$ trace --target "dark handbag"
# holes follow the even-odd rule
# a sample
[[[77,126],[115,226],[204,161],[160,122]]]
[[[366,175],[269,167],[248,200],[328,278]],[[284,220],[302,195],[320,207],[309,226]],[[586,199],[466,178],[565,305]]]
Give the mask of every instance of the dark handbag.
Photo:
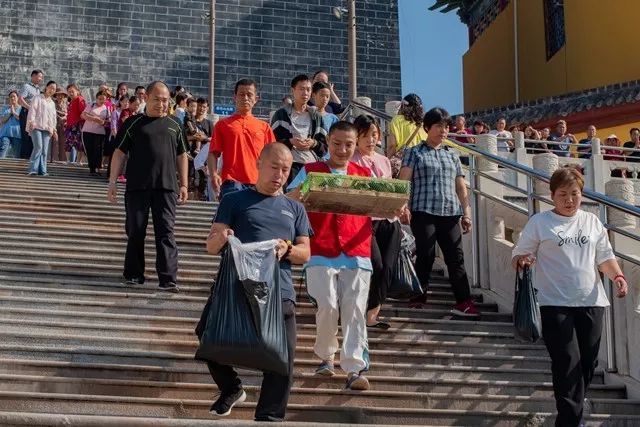
[[[423,291],[411,259],[411,251],[407,248],[402,248],[399,253],[390,284],[387,293],[387,297],[395,299],[410,299],[422,295]]]
[[[260,283],[249,279],[240,281],[232,252],[228,247],[223,253],[218,275],[210,297],[203,311],[196,333],[200,339],[200,345],[194,357],[199,360],[211,361],[221,364],[267,372],[271,372],[281,375],[288,375],[289,371],[287,341],[282,307],[278,260],[274,261],[275,265],[270,279]]]
[[[537,292],[533,286],[531,270],[529,267],[524,267],[516,272],[514,305],[513,309],[514,327],[515,338],[527,342],[536,342],[541,338],[542,334],[541,316],[537,298]]]

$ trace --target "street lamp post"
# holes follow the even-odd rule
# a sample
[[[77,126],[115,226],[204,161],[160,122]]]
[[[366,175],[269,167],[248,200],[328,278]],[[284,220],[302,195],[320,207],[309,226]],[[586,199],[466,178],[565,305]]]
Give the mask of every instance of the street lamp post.
[[[210,38],[209,53],[209,103],[211,107],[212,114],[215,106],[214,95],[215,73],[215,28],[216,24],[215,21],[216,17],[215,13],[216,5],[216,0],[210,0],[209,23]]]
[[[348,63],[349,85],[349,99],[354,101],[357,96],[357,64],[356,41],[356,5],[355,0],[348,0]]]

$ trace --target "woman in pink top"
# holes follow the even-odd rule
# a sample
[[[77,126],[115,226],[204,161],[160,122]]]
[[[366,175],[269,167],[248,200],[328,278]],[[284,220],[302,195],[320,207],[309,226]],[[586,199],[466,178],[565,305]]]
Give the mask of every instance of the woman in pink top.
[[[371,258],[373,270],[370,286],[367,311],[367,327],[386,330],[391,326],[387,323],[378,321],[378,316],[382,303],[384,303],[400,250],[402,237],[401,225],[397,219],[387,219],[373,218],[373,226],[374,238],[372,242]],[[392,171],[390,160],[382,154],[377,153],[375,149],[380,138],[380,129],[374,118],[369,115],[359,115],[354,122],[358,132],[357,148],[351,161],[359,165],[370,169],[373,176],[381,178],[392,178]]]
[[[89,167],[90,174],[95,176],[100,174],[97,170],[101,168],[102,160],[102,149],[106,134],[105,125],[109,122],[110,116],[109,111],[105,103],[107,97],[106,93],[99,91],[96,95],[96,102],[87,106],[81,116],[85,121],[82,130],[82,136]]]
[[[57,117],[55,104],[52,97],[56,90],[57,86],[54,81],[49,81],[46,86],[43,94],[36,96],[33,100],[27,116],[26,130],[30,135],[33,142],[33,146],[28,171],[29,175],[40,175],[47,176],[47,157],[51,138],[57,139]]]

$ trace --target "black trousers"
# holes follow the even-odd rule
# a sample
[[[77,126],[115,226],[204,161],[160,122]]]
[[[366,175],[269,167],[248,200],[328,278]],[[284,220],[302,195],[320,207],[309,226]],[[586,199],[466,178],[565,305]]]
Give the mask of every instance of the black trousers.
[[[422,212],[412,212],[411,229],[416,241],[416,250],[417,254],[416,265],[416,273],[425,291],[428,286],[436,254],[436,243],[441,248],[447,268],[450,282],[457,304],[470,299],[470,287],[464,264],[464,260],[461,229],[459,224],[460,216],[437,216]],[[426,293],[420,298],[426,301]]]
[[[33,144],[30,135],[27,133],[26,128],[28,109],[22,107],[19,115],[19,119],[21,135],[21,144],[19,156],[21,158],[26,159],[30,158],[33,148]]]
[[[296,330],[295,303],[290,300],[282,300],[289,361],[289,374],[284,376],[264,371],[260,394],[255,413],[255,419],[266,421],[280,421],[284,419],[293,379],[296,339],[297,339]],[[222,393],[232,393],[243,387],[236,371],[231,366],[223,365],[213,362],[207,362],[208,368],[213,379]]]
[[[102,158],[102,152],[105,135],[92,133],[88,132],[83,132],[82,137],[87,158],[88,164],[89,169],[92,173],[101,168]]]
[[[601,338],[604,311],[604,307],[583,307],[541,306],[542,332],[544,341],[552,361],[552,373],[554,394],[558,413],[555,424],[558,427],[574,427],[580,424],[583,413],[583,402],[597,365],[597,360]]]
[[[384,303],[390,284],[401,246],[402,234],[402,230],[399,221],[390,222],[386,220],[377,220],[373,222],[373,231],[371,259],[373,269],[369,291],[367,310],[370,310]]]
[[[144,190],[142,191],[126,191],[125,196],[126,222],[125,226],[128,239],[124,267],[124,278],[144,278],[145,265],[144,247],[150,209],[152,214],[155,238],[156,252],[156,268],[160,284],[171,282],[176,283],[178,266],[178,251],[174,236],[174,229],[177,199],[175,191],[161,190]]]

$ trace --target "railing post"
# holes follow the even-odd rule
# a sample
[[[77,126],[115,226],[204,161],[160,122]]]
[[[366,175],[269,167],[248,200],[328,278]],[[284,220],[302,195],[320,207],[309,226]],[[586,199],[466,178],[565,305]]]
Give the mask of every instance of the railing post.
[[[613,290],[613,283],[608,277],[604,277],[605,283],[605,290],[611,305],[605,309],[604,325],[607,360],[607,370],[615,373],[618,369],[618,364],[616,347],[618,341],[615,333],[623,333],[626,331],[617,331],[615,319],[617,302]],[[625,229],[631,232],[636,229],[637,223],[636,217],[627,213],[618,210],[614,208],[606,208],[600,203],[599,216],[603,224],[609,224],[621,229]],[[604,185],[607,196],[624,202],[633,205],[635,204],[635,189],[632,181],[625,179],[612,179]],[[609,236],[612,247],[615,251],[617,246],[615,233],[609,232]],[[623,360],[622,366],[624,370],[627,365],[627,361]],[[627,352],[622,352],[622,358],[624,358]]]
[[[609,170],[605,171],[606,163],[605,165],[604,157],[601,153],[600,138],[594,138],[592,142],[592,153],[590,161],[587,165],[591,166],[587,169],[587,182],[589,188],[596,192],[604,193],[605,191],[604,185],[605,181],[605,172],[608,178],[610,172]]]
[[[476,170],[476,160],[475,155],[471,154],[469,157],[469,173],[470,193],[472,212],[472,222],[473,220],[472,235],[472,284],[473,287],[481,287],[479,279],[480,260],[478,248],[480,235],[479,230],[479,211],[480,207],[478,195],[476,194],[476,190],[480,190]]]
[[[525,146],[525,141],[524,132],[520,131],[514,132],[515,158],[516,162],[523,165],[530,166],[527,161],[527,154]],[[522,189],[526,188],[527,182],[525,175],[520,173],[516,172],[516,185]]]

